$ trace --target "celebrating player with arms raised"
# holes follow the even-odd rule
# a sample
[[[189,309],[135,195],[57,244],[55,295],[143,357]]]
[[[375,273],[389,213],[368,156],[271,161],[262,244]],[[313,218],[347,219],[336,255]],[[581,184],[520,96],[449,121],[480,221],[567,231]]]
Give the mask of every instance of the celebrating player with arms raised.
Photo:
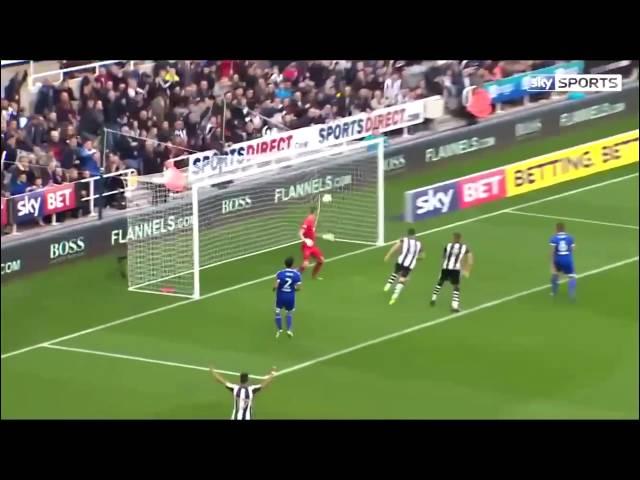
[[[299,234],[302,241],[302,246],[303,262],[299,269],[300,274],[309,266],[309,257],[314,257],[316,261],[312,274],[312,279],[322,279],[318,277],[318,275],[324,263],[324,256],[322,252],[316,244],[316,225],[317,219],[315,214],[316,210],[316,206],[312,206],[310,210],[310,214],[306,217],[300,229]]]

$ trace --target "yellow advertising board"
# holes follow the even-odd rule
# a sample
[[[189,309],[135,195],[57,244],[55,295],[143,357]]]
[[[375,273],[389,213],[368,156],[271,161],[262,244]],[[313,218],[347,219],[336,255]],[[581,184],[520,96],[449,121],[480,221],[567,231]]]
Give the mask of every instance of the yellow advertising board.
[[[634,130],[602,139],[519,162],[505,167],[506,193],[508,197],[551,186],[563,182],[583,177],[639,161],[638,130]]]

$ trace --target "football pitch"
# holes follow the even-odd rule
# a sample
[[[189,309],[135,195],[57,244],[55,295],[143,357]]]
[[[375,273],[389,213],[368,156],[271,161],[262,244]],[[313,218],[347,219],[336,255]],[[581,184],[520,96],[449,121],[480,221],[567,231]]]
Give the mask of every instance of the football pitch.
[[[228,392],[212,379],[207,367],[212,364],[235,383],[236,372],[249,371],[257,380],[274,366],[280,371],[270,387],[256,397],[254,416],[261,419],[517,419],[638,419],[638,163],[522,195],[414,224],[427,251],[396,304],[390,307],[383,286],[394,265],[382,261],[389,246],[376,247],[320,241],[327,258],[322,281],[312,281],[307,271],[294,316],[295,338],[275,337],[272,283],[286,255],[300,256],[298,245],[222,265],[202,271],[203,298],[193,301],[127,291],[114,256],[80,260],[2,284],[2,418],[62,418],[229,419],[233,403]],[[391,177],[386,181],[386,241],[391,242],[407,231],[402,221],[403,191],[481,171],[637,128],[637,116],[598,121],[555,137],[527,140],[508,148],[476,152],[458,160],[443,161],[423,173]],[[461,282],[461,313],[450,314],[451,286],[444,286],[437,306],[429,307],[430,295],[439,272],[442,247],[457,230],[475,254],[473,276]],[[557,221],[564,221],[576,240],[577,300],[571,303],[563,283],[558,298],[549,297],[549,240]]]

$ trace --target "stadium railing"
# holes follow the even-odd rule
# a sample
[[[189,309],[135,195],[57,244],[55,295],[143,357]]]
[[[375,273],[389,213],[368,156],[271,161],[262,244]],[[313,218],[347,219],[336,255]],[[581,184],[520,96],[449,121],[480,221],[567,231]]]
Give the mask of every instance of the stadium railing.
[[[74,72],[83,72],[92,71],[97,75],[101,66],[108,66],[117,63],[125,63],[131,69],[137,68],[144,72],[151,72],[155,62],[150,60],[108,60],[84,64],[72,67],[35,73],[34,66],[34,61],[30,61],[28,78],[25,85],[21,91],[21,95],[24,100],[21,105],[26,108],[26,113],[30,113],[34,109],[37,94],[42,82],[37,80],[51,79],[52,83],[56,85],[60,83],[65,79],[65,75]],[[80,77],[68,79],[70,88],[72,88],[77,97],[79,96],[81,79],[83,75],[78,76]]]
[[[66,73],[81,71],[94,70],[96,75],[99,73],[99,68],[102,66],[108,66],[113,64],[126,62],[129,66],[129,68],[134,69],[136,60],[107,60],[98,62],[80,65],[73,67],[38,73],[34,73],[34,61],[30,62],[30,73],[28,77],[28,83],[30,90],[38,85],[35,80],[40,78],[57,77],[57,80],[52,80],[52,83],[57,84],[62,82]]]
[[[97,204],[96,200],[122,193],[126,197],[131,188],[135,188],[137,176],[136,169],[127,169],[120,171],[78,180],[73,182],[50,186],[27,193],[4,198],[2,204],[2,227],[11,226],[11,234],[19,233],[18,226],[26,223],[30,224],[47,216],[51,216],[51,226],[59,225],[57,214],[82,208],[84,202],[88,202],[88,217],[99,217],[101,206]],[[105,180],[112,177],[121,177],[122,186],[104,190]],[[86,196],[82,196],[83,188],[88,183],[88,191]]]

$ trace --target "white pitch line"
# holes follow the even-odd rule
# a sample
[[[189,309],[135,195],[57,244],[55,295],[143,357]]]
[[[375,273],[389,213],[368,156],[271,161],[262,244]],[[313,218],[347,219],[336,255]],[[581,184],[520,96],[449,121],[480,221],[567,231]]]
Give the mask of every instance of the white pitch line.
[[[206,294],[197,299],[190,299],[174,303],[136,314],[61,337],[10,352],[1,355],[0,360],[48,345],[60,342],[127,322],[139,318],[158,313],[196,301],[208,298],[273,279],[273,275],[268,275],[263,277],[229,287]],[[522,208],[552,200],[629,179],[638,176],[638,172],[605,181],[525,203],[514,207],[507,208],[490,213],[481,215],[418,233],[418,236],[426,235],[502,214],[516,208]],[[370,246],[327,259],[326,262],[335,261],[362,253],[394,243],[395,239],[380,246]]]
[[[120,354],[86,349],[47,344],[49,345],[43,345],[43,348],[47,348],[96,355],[138,361],[148,363],[164,365],[204,371],[209,371],[209,368],[205,367],[167,361],[151,359],[143,357]],[[216,369],[215,371],[219,373],[231,375],[239,375],[241,373]],[[249,375],[251,377],[259,379],[264,379],[264,376]]]
[[[342,355],[410,333],[425,328],[471,313],[491,307],[549,288],[549,284],[537,287],[473,307],[467,310],[449,315],[402,330],[364,342],[342,350],[313,359],[277,372],[277,376],[293,372]],[[150,363],[206,371],[210,370],[208,368],[186,364],[152,359],[141,357],[70,347],[47,344],[42,347],[91,354]],[[639,257],[638,256],[583,273],[579,277],[589,276],[637,261]],[[232,375],[238,375],[240,373],[215,369],[220,373]],[[250,377],[264,380],[264,376],[250,375]]]
[[[339,351],[319,357],[279,371],[276,375],[281,375],[299,370],[336,357],[373,345],[419,330],[429,327],[481,310],[491,307],[540,291],[550,288],[548,284],[527,290],[489,302],[480,305],[427,322],[367,341]],[[589,276],[637,261],[639,257],[637,256],[610,265],[585,272],[579,275],[579,278]]]
[[[633,225],[623,224],[586,219],[570,217],[565,217],[543,214],[531,212],[526,212],[515,210],[510,210],[504,213],[509,213],[514,214],[553,219],[560,220],[574,221],[574,222],[594,224],[606,226],[618,227],[638,230],[640,227]]]

